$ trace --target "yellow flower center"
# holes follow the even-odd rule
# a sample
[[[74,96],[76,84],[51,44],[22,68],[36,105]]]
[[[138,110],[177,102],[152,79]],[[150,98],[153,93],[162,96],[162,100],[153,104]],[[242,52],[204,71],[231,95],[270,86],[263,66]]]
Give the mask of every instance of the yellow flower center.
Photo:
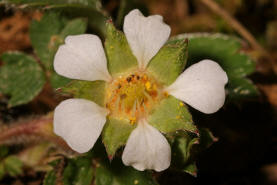
[[[136,122],[139,117],[146,116],[156,103],[162,99],[165,96],[162,91],[162,86],[156,82],[153,78],[150,78],[146,73],[136,72],[125,76],[121,76],[111,82],[108,86],[106,96],[106,106],[110,111],[112,116],[121,119],[128,119],[132,124]]]

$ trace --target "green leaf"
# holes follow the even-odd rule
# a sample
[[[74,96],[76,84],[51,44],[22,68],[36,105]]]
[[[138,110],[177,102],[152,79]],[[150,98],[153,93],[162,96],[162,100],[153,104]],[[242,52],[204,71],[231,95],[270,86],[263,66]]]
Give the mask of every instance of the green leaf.
[[[104,36],[106,32],[105,22],[108,18],[106,17],[108,17],[106,12],[102,11],[102,7],[101,2],[100,0],[38,0],[3,0],[3,2],[7,5],[16,5],[20,8],[31,8],[33,7],[37,9],[38,8],[45,9],[49,10],[49,9],[61,12],[69,18],[84,17],[88,19],[88,23],[89,27],[93,29],[93,31],[94,31]]]
[[[196,133],[197,132],[197,128],[193,123],[192,117],[188,110],[187,106],[177,99],[172,96],[169,96],[169,97],[162,100],[151,112],[148,119],[149,123],[160,131],[164,133],[169,133],[174,132],[178,130],[183,130]]]
[[[3,162],[5,167],[6,172],[11,176],[16,176],[20,174],[22,174],[23,170],[22,172],[23,163],[15,156],[10,156],[6,158],[5,158]]]
[[[187,57],[187,51],[188,41],[186,40],[182,40],[172,43],[170,43],[170,42],[163,46],[150,62],[147,68],[147,69],[158,81],[167,86],[174,82],[179,75],[181,74],[184,69],[186,63]]]
[[[170,42],[174,43],[187,38],[189,39],[188,56],[188,64],[191,65],[204,59],[210,59],[215,61],[219,63],[221,67],[225,70],[228,76],[229,82],[226,87],[228,92],[228,98],[232,100],[236,100],[248,97],[257,96],[258,94],[257,88],[248,80],[246,80],[246,76],[252,74],[255,70],[255,65],[252,59],[247,55],[241,51],[242,47],[241,41],[236,38],[221,34],[182,34],[172,38]],[[249,92],[244,94],[237,90],[243,88],[243,92]]]
[[[106,168],[109,166],[101,166],[103,165],[99,166],[96,170],[96,180],[95,184],[98,185],[112,185],[113,181],[113,175],[111,171],[109,171],[111,170]]]
[[[108,69],[110,73],[113,77],[119,76],[122,73],[137,67],[137,61],[130,48],[128,44],[127,40],[125,36],[122,32],[117,30],[111,22],[106,23],[107,27],[107,31],[105,43],[105,48],[107,56],[108,62]]]
[[[229,96],[235,99],[251,97],[256,97],[259,93],[257,88],[253,83],[252,81],[246,78],[232,78],[230,79],[229,79],[228,92],[228,96]]]
[[[47,173],[45,176],[44,180],[43,181],[43,185],[56,185],[56,178],[57,178],[54,170],[52,170],[48,172]]]
[[[217,140],[208,129],[204,128],[200,128],[199,131],[199,135],[197,135],[186,132],[181,131],[181,132],[174,133],[175,138],[168,141],[171,141],[172,154],[172,158],[171,167],[177,170],[185,172],[195,176],[197,175],[197,169],[195,161],[195,156],[209,147]]]
[[[93,177],[93,173],[92,162],[90,158],[86,157],[77,157],[79,158],[71,159],[69,160],[68,164],[65,169],[63,173],[63,181],[64,185],[90,185],[92,182]]]
[[[157,183],[153,179],[149,173],[145,172],[141,172],[136,170],[131,167],[127,167],[122,164],[119,160],[113,160],[112,164],[101,162],[99,166],[96,168],[95,179],[95,184],[98,185],[157,185]]]
[[[135,127],[135,125],[131,124],[129,121],[116,119],[114,118],[109,118],[106,123],[102,132],[102,139],[104,144],[106,148],[106,150],[110,159],[113,158],[113,157],[116,152],[118,148],[126,144],[128,138],[130,134]]]
[[[44,66],[48,69],[52,69],[53,61],[54,56],[59,45],[63,43],[63,38],[59,35],[64,26],[66,21],[64,17],[59,16],[59,14],[53,13],[46,13],[41,19],[40,21],[35,20],[31,22],[30,29],[30,38],[35,51],[35,52],[42,62]]]
[[[72,95],[75,98],[80,98],[90,100],[94,102],[103,107],[104,106],[106,86],[106,82],[104,81],[85,81],[75,80],[66,86],[62,88],[62,92],[65,93]]]
[[[71,35],[76,35],[81,34],[85,32],[87,27],[87,21],[80,18],[69,21],[63,16],[57,13],[50,12],[45,14],[40,21],[33,20],[30,26],[30,38],[35,51],[40,59],[47,68],[51,69],[52,67],[53,59],[59,45],[63,44],[66,36]]]
[[[61,15],[56,13],[51,12],[45,14],[40,21],[32,21],[30,28],[30,36],[32,44],[36,53],[42,62],[43,65],[51,72],[50,81],[53,88],[57,88],[63,86],[69,82],[70,80],[59,75],[54,72],[53,67],[53,62],[55,54],[59,46],[64,43],[64,39],[69,35],[76,35],[81,34],[85,32],[87,27],[87,21],[80,18],[69,21],[65,17]]]
[[[81,34],[85,32],[87,28],[87,22],[86,20],[81,18],[76,18],[78,19],[74,19],[70,21],[68,21],[68,22],[62,30],[60,34],[62,38],[64,38],[69,35],[76,35]]]
[[[186,132],[178,132],[178,135],[176,136],[172,145],[172,167],[178,170],[180,170],[188,173],[196,177],[197,169],[196,165],[193,159],[191,158],[192,148],[195,144],[199,144],[199,138],[194,135],[190,134]]]
[[[44,73],[42,69],[36,61],[31,57],[25,54],[18,52],[9,52],[4,54],[0,57],[3,61],[3,65],[0,68],[0,91],[4,94],[10,95],[11,97],[9,101],[9,105],[10,107],[23,104],[30,102],[33,98],[37,96],[42,89],[45,82],[45,77]]]

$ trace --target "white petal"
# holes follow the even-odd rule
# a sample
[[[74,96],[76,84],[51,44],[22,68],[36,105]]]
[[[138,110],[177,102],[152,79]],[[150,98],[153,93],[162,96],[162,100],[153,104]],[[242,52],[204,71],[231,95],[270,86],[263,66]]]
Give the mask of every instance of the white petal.
[[[145,69],[147,65],[151,59],[155,55],[168,39],[170,34],[171,30],[169,26],[163,22],[162,16],[156,15],[145,17],[142,14],[139,10],[136,9],[132,11],[125,17],[123,29],[126,36],[128,42],[132,50],[138,61],[140,69]]]
[[[86,34],[81,35],[69,36],[65,38],[65,44],[59,47],[54,59],[54,68],[57,73],[63,76],[73,79],[86,80],[90,81],[101,80],[110,81],[111,77],[107,69],[107,63],[106,58],[102,44],[100,39],[96,35]]]
[[[228,82],[228,78],[226,73],[216,62],[209,60],[203,60],[191,66],[182,73],[173,84],[169,86],[166,90],[168,93],[172,95],[190,105],[194,108],[204,113],[208,114],[213,113],[219,110],[223,106],[225,99],[225,92],[224,85]]]
[[[92,148],[100,134],[106,121],[106,116],[108,113],[108,111],[91,101],[86,100],[82,99],[69,99],[60,103],[56,108],[54,114],[54,132],[65,140],[72,149],[80,153],[84,153],[88,151]]]
[[[122,158],[124,164],[129,166],[130,165],[136,169],[142,171],[146,169],[153,169],[157,171],[161,171],[166,169],[170,166],[171,156],[171,151],[170,146],[166,138],[156,129],[150,125],[144,120],[140,120],[137,127],[134,129],[129,137],[123,153]]]

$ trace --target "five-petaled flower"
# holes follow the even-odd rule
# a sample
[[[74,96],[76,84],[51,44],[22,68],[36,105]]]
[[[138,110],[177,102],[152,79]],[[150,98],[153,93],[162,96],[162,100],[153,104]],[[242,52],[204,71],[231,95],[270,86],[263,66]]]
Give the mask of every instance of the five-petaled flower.
[[[80,153],[88,152],[93,146],[101,133],[106,121],[109,116],[121,117],[129,119],[131,124],[135,124],[136,128],[131,133],[127,141],[122,157],[123,163],[132,166],[138,170],[153,169],[157,171],[162,171],[169,167],[171,159],[171,150],[168,141],[158,129],[148,123],[148,114],[155,104],[170,95],[188,104],[194,108],[204,113],[213,113],[223,106],[225,99],[225,92],[224,87],[228,80],[227,75],[217,63],[210,60],[203,60],[191,66],[187,69],[170,85],[166,87],[159,83],[159,79],[155,79],[150,75],[148,75],[148,65],[151,60],[158,52],[168,39],[171,31],[170,27],[163,22],[163,18],[158,15],[144,17],[139,10],[132,10],[125,18],[123,29],[132,52],[136,59],[138,64],[135,70],[128,74],[123,74],[116,78],[112,77],[108,70],[106,56],[100,40],[96,35],[87,34],[72,36],[68,36],[65,40],[65,44],[59,47],[54,60],[54,68],[57,73],[68,78],[89,81],[104,80],[107,84],[105,102],[105,107],[101,107],[97,104],[91,101],[83,99],[69,99],[60,103],[55,110],[54,117],[54,132],[58,135],[65,139],[69,146],[74,150]]]

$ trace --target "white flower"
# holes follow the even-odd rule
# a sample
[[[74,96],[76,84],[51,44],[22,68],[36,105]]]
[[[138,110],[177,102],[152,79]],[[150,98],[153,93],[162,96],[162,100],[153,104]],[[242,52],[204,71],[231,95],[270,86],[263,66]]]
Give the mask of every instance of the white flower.
[[[54,132],[66,140],[70,147],[77,152],[82,153],[89,151],[93,146],[100,134],[106,121],[106,116],[113,114],[114,108],[117,102],[110,102],[108,108],[103,108],[91,101],[82,99],[69,99],[60,103],[55,110],[54,117]],[[228,80],[226,74],[218,64],[210,60],[203,60],[187,69],[179,76],[175,82],[168,87],[162,87],[162,90],[192,106],[196,109],[204,113],[213,113],[223,106],[225,99],[225,94],[224,87]],[[135,109],[137,126],[132,132],[129,137],[122,156],[123,164],[132,166],[138,170],[153,169],[157,171],[162,171],[169,167],[171,159],[171,153],[170,146],[166,138],[155,128],[147,123],[147,113],[146,108],[139,108],[140,97],[134,97],[139,91],[133,93],[128,100],[122,103],[125,107]],[[57,73],[68,78],[91,81],[99,80],[103,80],[110,84],[117,82],[121,83],[111,77],[107,68],[107,60],[100,40],[96,35],[82,34],[84,35],[69,36],[65,40],[65,44],[59,47],[54,60],[54,68]],[[137,73],[147,71],[147,65],[169,38],[170,32],[170,27],[163,22],[163,18],[157,15],[145,17],[141,14],[139,10],[132,10],[125,18],[123,29],[130,47],[138,63],[138,68]],[[136,87],[141,88],[141,82],[139,81]],[[144,89],[138,96],[144,96]],[[129,92],[130,85],[124,91]]]

